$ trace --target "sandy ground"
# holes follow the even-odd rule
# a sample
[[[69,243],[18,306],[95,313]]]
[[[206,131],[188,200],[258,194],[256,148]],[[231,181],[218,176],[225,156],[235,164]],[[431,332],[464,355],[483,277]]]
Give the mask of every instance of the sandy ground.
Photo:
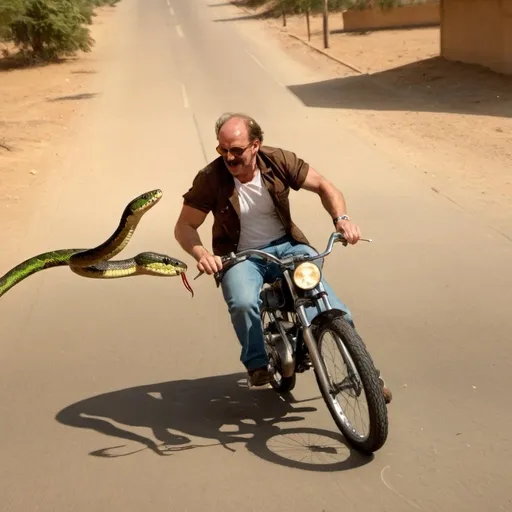
[[[22,69],[11,67],[7,59],[0,59],[0,223],[2,230],[11,242],[1,249],[8,252],[17,248],[24,231],[23,226],[36,207],[39,195],[44,188],[48,178],[60,162],[64,160],[70,142],[74,135],[73,130],[74,122],[82,118],[87,108],[87,100],[95,94],[87,90],[90,79],[96,73],[97,57],[105,42],[104,33],[106,25],[115,12],[115,8],[103,7],[98,10],[90,31],[96,43],[91,53],[78,53],[75,57],[64,59],[61,63]]]
[[[261,18],[263,22],[274,29],[284,47],[296,57],[302,55],[310,64],[330,71],[331,78],[323,82],[298,86],[292,89],[305,104],[312,107],[337,108],[340,112],[340,120],[348,120],[363,136],[370,137],[396,159],[414,167],[422,174],[434,190],[448,197],[465,209],[486,219],[488,223],[507,237],[512,237],[512,77],[503,76],[481,67],[445,61],[439,57],[439,28],[374,31],[358,33],[341,33],[343,26],[341,16],[334,14],[330,17],[330,48],[323,48],[322,16],[312,16],[310,20],[311,45],[361,71],[360,73],[329,60],[304,54],[290,34],[308,42],[306,18],[302,16],[288,16],[284,28],[282,18]],[[253,17],[264,9],[243,9]]]

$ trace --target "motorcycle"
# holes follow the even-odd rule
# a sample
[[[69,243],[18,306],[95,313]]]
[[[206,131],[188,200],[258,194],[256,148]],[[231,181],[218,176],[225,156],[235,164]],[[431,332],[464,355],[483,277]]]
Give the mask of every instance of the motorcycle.
[[[295,387],[297,374],[305,372],[313,368],[318,387],[334,422],[351,446],[360,452],[370,454],[380,449],[385,444],[388,433],[388,416],[378,372],[361,337],[345,318],[345,312],[331,307],[328,296],[322,283],[322,270],[313,262],[323,259],[331,253],[335,243],[342,242],[346,247],[347,243],[342,233],[331,233],[325,252],[315,255],[300,254],[280,259],[263,251],[250,249],[222,257],[223,269],[213,275],[218,288],[223,276],[232,266],[252,256],[260,257],[279,266],[282,275],[272,283],[263,285],[260,295],[261,302],[260,311],[263,328],[265,348],[269,361],[270,384],[275,391],[283,394],[289,392]],[[336,397],[341,391],[356,399],[365,394],[368,406],[369,426],[368,433],[362,435],[348,419],[346,410]],[[332,377],[325,361],[326,343],[324,339],[328,333],[332,333],[335,349],[339,352],[348,371],[348,376],[340,381]],[[318,313],[311,323],[304,312],[306,307],[316,307]],[[367,238],[359,240],[371,242]]]

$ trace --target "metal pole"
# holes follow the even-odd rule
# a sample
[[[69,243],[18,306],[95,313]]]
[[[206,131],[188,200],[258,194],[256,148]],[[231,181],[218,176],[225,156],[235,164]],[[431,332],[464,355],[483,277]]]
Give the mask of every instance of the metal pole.
[[[328,0],[324,0],[323,24],[324,46],[324,48],[329,48],[329,38],[328,17]]]
[[[307,27],[308,41],[312,40],[311,39],[310,22],[310,12],[309,5],[306,11],[306,19]]]

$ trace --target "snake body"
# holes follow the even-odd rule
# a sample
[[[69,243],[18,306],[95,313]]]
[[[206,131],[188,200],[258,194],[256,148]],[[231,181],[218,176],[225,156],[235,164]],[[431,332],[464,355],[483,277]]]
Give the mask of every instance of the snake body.
[[[30,258],[17,265],[0,278],[0,297],[17,284],[31,275],[44,269],[61,266],[67,266],[75,273],[83,277],[105,279],[119,278],[140,275],[148,275],[170,277],[181,275],[183,282],[189,291],[193,293],[186,279],[187,265],[181,261],[163,254],[152,252],[143,252],[130,259],[108,261],[124,249],[129,242],[142,216],[159,201],[162,196],[162,191],[157,189],[138,196],[125,207],[119,223],[113,234],[103,243],[92,249],[63,249],[45,252]]]
[[[70,256],[69,261],[69,267],[88,267],[94,265],[99,262],[109,260],[123,250],[129,242],[137,226],[143,215],[159,201],[163,195],[161,190],[157,189],[152,191],[142,194],[131,201],[125,208],[122,214],[121,219],[114,233],[105,241],[97,247],[87,250],[83,250]],[[117,262],[114,262],[107,268],[115,270],[117,267]]]

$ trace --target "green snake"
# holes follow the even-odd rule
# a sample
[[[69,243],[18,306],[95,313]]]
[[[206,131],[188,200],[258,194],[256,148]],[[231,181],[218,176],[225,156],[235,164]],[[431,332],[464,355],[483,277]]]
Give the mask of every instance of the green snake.
[[[122,214],[121,219],[114,233],[103,243],[92,249],[63,249],[46,252],[27,259],[10,270],[0,278],[0,297],[17,284],[34,273],[49,268],[60,266],[67,266],[75,273],[83,277],[105,279],[120,278],[139,275],[145,275],[169,277],[181,276],[183,283],[193,296],[193,292],[186,278],[187,265],[181,261],[163,254],[152,252],[143,252],[130,259],[108,261],[124,249],[129,242],[142,216],[162,198],[162,191],[158,189],[140,195],[131,201],[125,208]]]

